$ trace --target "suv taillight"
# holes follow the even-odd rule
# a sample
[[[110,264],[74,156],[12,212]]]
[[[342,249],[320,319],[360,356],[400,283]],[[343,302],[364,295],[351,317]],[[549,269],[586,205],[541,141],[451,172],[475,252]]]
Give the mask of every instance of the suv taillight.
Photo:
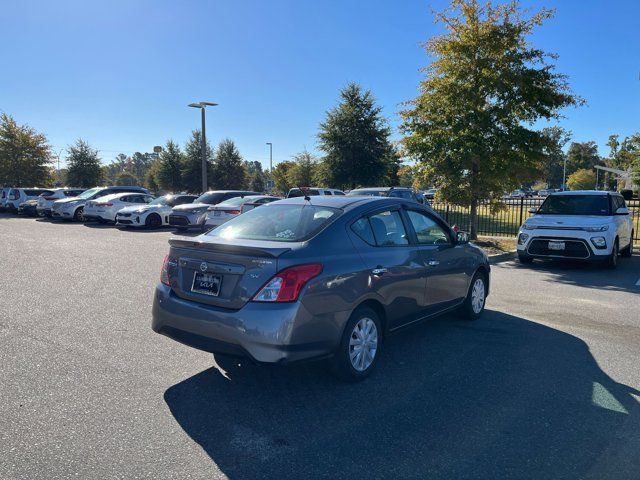
[[[166,255],[164,258],[161,270],[160,279],[161,283],[166,284],[164,285],[170,286],[168,271],[169,255]]]
[[[272,277],[261,289],[254,297],[252,301],[261,302],[293,302],[297,300],[300,292],[307,282],[321,273],[323,268],[322,264],[317,263],[313,264],[307,264],[290,267],[283,270]]]

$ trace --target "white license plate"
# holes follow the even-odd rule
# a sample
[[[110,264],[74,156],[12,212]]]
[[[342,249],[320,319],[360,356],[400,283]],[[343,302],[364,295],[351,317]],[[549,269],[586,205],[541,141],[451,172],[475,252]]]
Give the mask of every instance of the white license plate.
[[[192,292],[215,296],[219,295],[221,283],[221,276],[207,273],[195,272],[191,290]]]
[[[565,242],[557,241],[550,241],[549,240],[548,245],[549,250],[553,250],[557,251],[561,250],[565,250]]]

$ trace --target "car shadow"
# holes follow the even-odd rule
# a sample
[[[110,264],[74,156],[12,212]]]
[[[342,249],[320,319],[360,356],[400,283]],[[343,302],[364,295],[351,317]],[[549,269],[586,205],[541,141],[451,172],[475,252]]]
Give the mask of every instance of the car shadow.
[[[229,478],[332,478],[336,477],[482,479],[511,478],[583,478],[594,473],[596,478],[632,478],[640,468],[638,430],[640,426],[635,390],[614,381],[601,370],[583,340],[558,330],[496,311],[487,311],[481,320],[469,323],[450,315],[395,334],[385,343],[376,372],[368,379],[358,384],[343,384],[328,373],[323,362],[277,367],[257,366],[238,359],[216,356],[214,366],[169,388],[163,397],[177,422]]]
[[[546,273],[552,277],[545,281],[601,290],[621,291],[638,293],[640,291],[635,284],[640,276],[640,252],[635,248],[633,257],[627,258],[619,257],[617,269],[612,270],[601,264],[597,263],[576,262],[557,260],[535,260],[532,264],[522,265],[515,261],[515,268],[531,270]]]

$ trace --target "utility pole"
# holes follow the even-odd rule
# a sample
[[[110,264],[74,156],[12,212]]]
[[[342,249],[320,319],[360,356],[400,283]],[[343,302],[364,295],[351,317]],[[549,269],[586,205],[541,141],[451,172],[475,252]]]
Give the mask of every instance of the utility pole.
[[[199,108],[201,111],[201,145],[202,167],[202,192],[204,193],[208,190],[207,173],[207,160],[206,137],[206,121],[205,110],[207,106],[217,106],[218,104],[210,102],[201,102],[197,103],[192,103],[187,106],[194,108]]]
[[[265,143],[268,145],[269,145],[270,153],[270,175],[273,169],[272,156],[272,143],[270,142]]]

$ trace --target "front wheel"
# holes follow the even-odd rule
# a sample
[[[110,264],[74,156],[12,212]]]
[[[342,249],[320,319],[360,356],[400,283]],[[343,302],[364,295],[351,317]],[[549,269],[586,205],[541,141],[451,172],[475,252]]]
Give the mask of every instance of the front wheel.
[[[160,216],[157,214],[153,213],[149,215],[148,215],[145,221],[145,225],[146,227],[154,229],[155,228],[159,228],[162,224],[162,220]]]
[[[635,233],[632,230],[630,241],[628,247],[621,251],[621,256],[626,257],[631,257],[633,254],[633,238]]]
[[[613,269],[617,268],[618,263],[619,247],[618,240],[616,239],[613,246],[612,252],[610,256],[606,261],[606,266],[611,269]]]
[[[478,271],[475,274],[471,282],[467,296],[461,308],[462,313],[468,320],[475,320],[481,315],[485,307],[487,287],[485,275]]]
[[[75,212],[73,218],[74,221],[83,222],[85,221],[85,218],[83,212],[83,207],[79,207]]]
[[[382,332],[380,320],[376,312],[367,307],[361,307],[354,311],[346,325],[339,347],[332,360],[332,369],[337,376],[344,380],[352,382],[363,380],[372,372],[378,359]]]

